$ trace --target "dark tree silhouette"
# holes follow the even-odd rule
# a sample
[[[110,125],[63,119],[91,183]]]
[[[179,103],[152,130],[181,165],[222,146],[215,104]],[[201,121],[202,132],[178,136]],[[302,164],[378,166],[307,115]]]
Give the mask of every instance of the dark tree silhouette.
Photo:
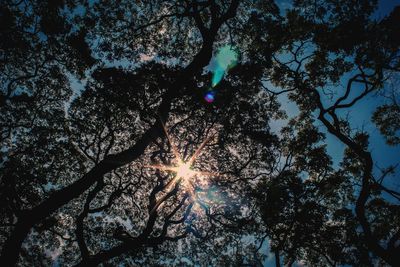
[[[352,129],[349,121],[343,115],[343,110],[350,109],[367,96],[382,89],[386,79],[398,71],[399,62],[398,51],[399,45],[398,38],[394,37],[398,32],[399,8],[394,9],[388,17],[379,21],[371,20],[370,16],[376,5],[374,1],[352,3],[348,1],[340,1],[336,3],[328,1],[295,1],[293,10],[288,11],[286,20],[281,29],[290,33],[286,40],[285,51],[287,55],[274,56],[274,66],[270,82],[283,89],[274,91],[267,88],[272,94],[288,93],[288,97],[297,103],[301,116],[296,120],[302,123],[309,118],[315,118],[324,126],[326,130],[346,146],[345,155],[338,169],[333,172],[328,169],[321,173],[328,162],[320,157],[324,154],[320,150],[316,162],[300,158],[300,162],[319,166],[319,175],[310,181],[290,185],[281,180],[272,183],[270,191],[263,191],[266,195],[262,204],[266,212],[278,207],[275,220],[271,221],[271,213],[267,213],[264,219],[267,225],[286,220],[283,227],[271,227],[276,241],[276,251],[283,251],[290,265],[294,260],[304,258],[304,253],[308,254],[309,261],[318,264],[339,265],[337,264],[371,265],[380,260],[394,266],[400,262],[399,253],[398,201],[400,196],[398,192],[384,186],[383,179],[396,168],[390,166],[379,173],[374,164],[368,145],[369,134],[363,130]],[[397,125],[397,119],[394,114],[397,105],[379,107],[374,117],[384,134],[393,140]],[[299,161],[296,157],[283,167],[284,172],[293,165],[297,172],[307,170],[303,168],[295,168]],[[330,205],[330,197],[348,198]],[[274,203],[286,200],[290,206],[280,207]],[[303,157],[307,155],[306,145],[302,144],[300,154]],[[312,195],[322,193],[324,198],[319,201]],[[318,142],[316,137],[308,140]],[[309,178],[316,176],[309,172]],[[389,122],[391,116],[394,120]]]
[[[195,263],[204,266],[264,266],[266,255],[273,252],[277,266],[304,261],[308,265],[316,266],[396,264],[400,262],[399,193],[383,179],[396,173],[396,165],[380,169],[374,162],[368,143],[369,133],[354,129],[343,111],[350,110],[366,97],[384,95],[388,100],[377,109],[372,118],[389,144],[398,145],[399,116],[397,88],[384,86],[389,79],[396,81],[399,69],[399,7],[384,19],[374,20],[372,15],[377,6],[376,1],[294,1],[289,9],[281,11],[273,1],[222,0],[218,1],[9,1],[1,7],[0,66],[0,131],[1,135],[0,190],[1,223],[0,227],[1,261],[5,266],[50,266],[55,262],[63,266],[131,265],[136,266],[178,266]],[[343,158],[335,165],[326,148],[326,134],[332,135],[346,147]],[[299,111],[289,119],[281,105],[281,94],[297,105]],[[230,57],[220,51],[227,51],[240,57],[230,62],[217,62]],[[284,124],[280,129],[270,126],[278,120]]]

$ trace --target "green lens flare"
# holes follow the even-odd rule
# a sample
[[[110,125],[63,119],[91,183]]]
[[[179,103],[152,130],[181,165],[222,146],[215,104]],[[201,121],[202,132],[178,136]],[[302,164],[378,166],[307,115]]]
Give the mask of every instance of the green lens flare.
[[[212,87],[215,87],[222,79],[224,75],[225,72],[226,71],[217,67],[218,68],[214,71],[212,79]]]
[[[223,46],[225,47],[220,48],[216,56],[215,57],[215,64],[212,70],[213,74],[212,81],[212,87],[214,87],[221,81],[225,74],[230,68],[234,67],[237,63],[238,54],[236,50],[231,46],[229,45]]]

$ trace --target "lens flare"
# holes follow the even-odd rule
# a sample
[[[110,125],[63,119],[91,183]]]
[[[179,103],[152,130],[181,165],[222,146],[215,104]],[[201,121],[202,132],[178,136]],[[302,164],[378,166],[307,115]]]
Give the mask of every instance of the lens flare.
[[[212,87],[215,87],[222,79],[225,73],[225,70],[219,68],[219,67],[215,67],[217,68],[215,69],[212,77]]]
[[[205,101],[209,103],[210,103],[214,102],[215,98],[215,93],[213,91],[209,91],[209,93],[208,91],[204,97]]]
[[[226,45],[218,50],[211,68],[212,73],[213,71],[212,82],[212,87],[215,87],[222,79],[227,71],[233,67],[237,64],[238,54],[236,50],[232,46],[228,45]]]

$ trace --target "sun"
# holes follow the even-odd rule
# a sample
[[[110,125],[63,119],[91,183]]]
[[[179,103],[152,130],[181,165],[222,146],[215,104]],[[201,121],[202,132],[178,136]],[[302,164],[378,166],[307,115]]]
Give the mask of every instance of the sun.
[[[178,178],[189,179],[197,174],[196,173],[196,172],[191,169],[191,165],[190,162],[183,162],[183,161],[179,163],[177,167],[175,167],[176,175]]]
[[[203,151],[206,145],[211,139],[214,135],[213,134],[205,138],[198,148],[196,149],[191,157],[185,160],[180,154],[177,147],[175,145],[164,124],[162,124],[165,133],[168,141],[171,146],[172,152],[176,161],[174,165],[146,165],[145,167],[153,169],[157,169],[162,171],[171,172],[175,174],[174,179],[168,184],[171,186],[178,183],[181,184],[185,191],[192,195],[193,195],[194,189],[195,186],[204,185],[208,184],[207,178],[213,176],[220,176],[220,174],[201,170],[195,170],[193,165]]]

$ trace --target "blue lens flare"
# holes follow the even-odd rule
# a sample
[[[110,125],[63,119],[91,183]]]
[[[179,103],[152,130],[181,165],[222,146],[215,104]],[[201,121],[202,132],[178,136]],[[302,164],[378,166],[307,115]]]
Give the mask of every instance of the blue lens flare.
[[[205,101],[209,103],[210,103],[214,102],[215,98],[215,93],[213,91],[209,91],[209,93],[208,91],[204,97]]]

